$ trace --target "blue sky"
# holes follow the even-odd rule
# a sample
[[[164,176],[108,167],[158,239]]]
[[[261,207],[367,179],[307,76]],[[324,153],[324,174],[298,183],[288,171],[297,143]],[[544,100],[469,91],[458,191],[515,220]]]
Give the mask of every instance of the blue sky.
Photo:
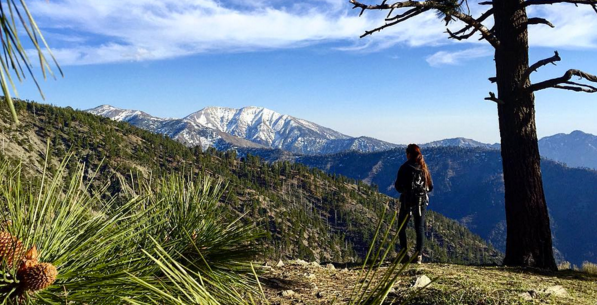
[[[447,39],[443,22],[431,12],[367,38],[357,38],[365,31],[383,23],[383,16],[377,13],[366,13],[361,19],[346,0],[308,0],[304,1],[268,0],[101,0],[30,0],[29,5],[65,73],[66,77],[41,83],[48,104],[85,109],[106,103],[122,108],[139,109],[160,117],[181,117],[207,106],[224,106],[228,107],[259,106],[309,120],[352,136],[369,136],[396,143],[424,142],[458,136],[489,142],[499,142],[496,105],[482,99],[494,88],[487,80],[495,71],[490,45],[473,39],[469,42],[459,43]],[[557,28],[534,26],[531,32],[531,62],[548,57],[557,49],[563,60],[556,66],[545,67],[533,77],[535,81],[560,76],[569,68],[578,68],[597,75],[597,15],[589,8],[559,5],[529,11],[529,15],[547,17]],[[597,95],[554,90],[546,90],[537,94],[537,116],[539,137],[579,129],[597,135]],[[20,98],[41,101],[32,83],[26,82],[19,87]],[[473,12],[481,12],[479,7],[472,5]]]

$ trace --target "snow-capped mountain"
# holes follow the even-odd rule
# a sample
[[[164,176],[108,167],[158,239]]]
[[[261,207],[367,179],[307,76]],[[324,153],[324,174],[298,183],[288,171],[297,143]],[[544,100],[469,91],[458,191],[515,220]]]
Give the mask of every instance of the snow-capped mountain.
[[[152,131],[157,129],[168,120],[152,116],[142,111],[136,110],[129,110],[121,109],[107,105],[103,105],[86,111],[91,113],[109,118],[116,121],[121,121],[128,122],[138,127]]]
[[[126,122],[137,127],[156,133],[163,134],[188,146],[201,146],[203,150],[209,147],[214,147],[218,149],[227,149],[233,147],[266,148],[266,147],[244,139],[232,136],[224,132],[211,128],[195,124],[184,119],[169,119],[159,118],[137,110],[129,110],[117,108],[109,105],[100,105],[102,106],[87,110],[87,112],[106,117],[116,121]]]
[[[91,113],[107,117],[114,120],[127,122],[135,126],[157,133],[164,134],[189,146],[200,146],[204,149],[211,146],[221,149],[233,147],[268,148],[280,149],[294,153],[303,154],[328,154],[351,150],[370,152],[386,150],[399,147],[398,145],[366,137],[354,138],[305,120],[277,113],[269,109],[257,107],[246,107],[238,109],[219,107],[208,107],[189,115],[182,119],[165,119],[154,117],[141,111],[120,109],[109,105],[103,105],[86,111]]]

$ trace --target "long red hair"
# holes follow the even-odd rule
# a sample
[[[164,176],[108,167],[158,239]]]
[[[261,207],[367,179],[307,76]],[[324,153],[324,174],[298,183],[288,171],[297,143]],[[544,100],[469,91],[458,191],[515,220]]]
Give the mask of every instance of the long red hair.
[[[429,171],[424,159],[423,155],[419,146],[415,144],[409,144],[407,147],[406,152],[409,156],[409,160],[419,164],[423,172],[425,179],[425,183],[428,188],[431,180],[431,179]]]

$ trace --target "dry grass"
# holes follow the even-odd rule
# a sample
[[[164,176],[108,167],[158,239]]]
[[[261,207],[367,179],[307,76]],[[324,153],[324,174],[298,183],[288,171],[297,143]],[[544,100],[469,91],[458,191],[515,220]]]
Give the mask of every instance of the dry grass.
[[[587,261],[583,262],[583,263],[580,271],[593,275],[597,275],[597,264],[594,264]]]
[[[565,270],[571,270],[572,268],[571,262],[565,261],[558,264],[558,270],[562,271]]]
[[[388,300],[400,304],[409,298],[413,291],[411,287],[418,275],[425,275],[432,279],[439,278],[432,285],[406,304],[581,304],[594,305],[597,298],[597,276],[587,273],[570,270],[547,273],[527,269],[483,266],[467,266],[443,264],[425,264],[418,266],[410,266],[405,273],[401,275]],[[358,281],[358,273],[356,269],[345,269],[341,266],[333,271],[323,267],[287,265],[283,267],[270,269],[263,276],[263,282],[270,304],[331,304],[334,299],[337,304],[345,304],[352,288]],[[567,292],[567,296],[559,297],[541,292],[547,288],[561,285]],[[294,295],[290,297],[281,294],[287,290],[294,290]]]

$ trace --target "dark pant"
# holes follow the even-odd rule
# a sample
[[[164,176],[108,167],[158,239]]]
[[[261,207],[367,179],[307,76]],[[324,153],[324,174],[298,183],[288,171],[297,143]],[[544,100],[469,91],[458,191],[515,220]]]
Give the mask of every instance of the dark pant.
[[[406,207],[403,203],[400,208],[399,215],[399,221],[398,226],[404,224],[399,232],[399,236],[400,244],[401,249],[408,249],[406,233],[406,228],[411,215],[411,210],[414,221],[414,225],[416,233],[416,251],[418,255],[422,255],[423,246],[424,238],[425,214],[426,205],[420,206],[420,212],[418,207],[414,207],[410,209]]]

